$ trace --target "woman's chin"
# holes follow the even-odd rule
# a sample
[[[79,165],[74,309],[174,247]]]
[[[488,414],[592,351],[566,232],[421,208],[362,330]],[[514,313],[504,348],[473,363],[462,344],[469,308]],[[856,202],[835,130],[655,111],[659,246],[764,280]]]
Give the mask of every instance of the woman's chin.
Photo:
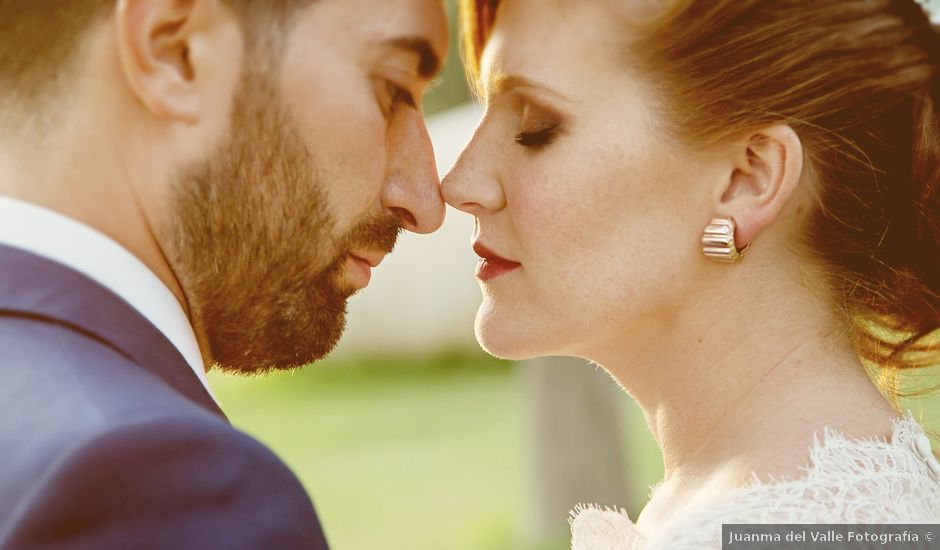
[[[495,343],[489,340],[484,337],[478,336],[477,339],[480,346],[485,352],[499,359],[515,361],[520,361],[529,359],[536,356],[524,353],[510,345],[506,345],[500,342]]]
[[[491,311],[485,312],[482,306],[475,321],[475,333],[477,341],[483,350],[497,358],[518,361],[552,354],[545,346],[538,345],[538,335],[533,333],[531,326],[523,326],[521,322],[510,320],[502,320]]]

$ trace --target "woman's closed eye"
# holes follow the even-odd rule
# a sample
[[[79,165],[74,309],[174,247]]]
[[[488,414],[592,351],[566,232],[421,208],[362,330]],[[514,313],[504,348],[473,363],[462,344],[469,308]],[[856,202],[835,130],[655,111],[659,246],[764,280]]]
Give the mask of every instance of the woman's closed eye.
[[[559,117],[540,108],[530,105],[526,105],[523,110],[520,125],[520,130],[515,137],[515,142],[524,147],[532,149],[539,149],[551,144],[559,132],[561,124]]]
[[[532,131],[522,131],[515,136],[515,142],[524,147],[531,148],[541,148],[551,143],[555,137],[558,124]]]

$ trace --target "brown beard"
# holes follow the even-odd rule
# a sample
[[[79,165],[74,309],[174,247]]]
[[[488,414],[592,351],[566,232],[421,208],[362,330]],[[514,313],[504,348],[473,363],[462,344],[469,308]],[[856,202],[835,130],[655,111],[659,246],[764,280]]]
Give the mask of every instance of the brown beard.
[[[335,225],[321,181],[317,177],[317,161],[307,149],[271,77],[249,72],[244,78],[234,101],[231,136],[214,154],[183,171],[174,187],[171,209],[174,216],[168,247],[169,259],[186,294],[194,326],[215,367],[234,373],[256,374],[299,367],[326,356],[335,347],[345,327],[346,303],[355,290],[342,278],[347,253],[352,249],[391,251],[402,228],[399,217],[388,214],[364,220],[340,239],[332,237]]]

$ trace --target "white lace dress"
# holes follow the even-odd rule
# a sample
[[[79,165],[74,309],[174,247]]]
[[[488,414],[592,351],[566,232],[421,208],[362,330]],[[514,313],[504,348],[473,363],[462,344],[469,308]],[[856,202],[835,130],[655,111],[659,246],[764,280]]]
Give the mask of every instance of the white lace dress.
[[[622,510],[602,509],[596,506],[579,506],[571,513],[572,550],[697,550],[721,548],[721,523],[940,523],[940,464],[930,449],[930,442],[918,422],[909,413],[895,420],[892,438],[852,438],[828,428],[822,429],[822,437],[815,436],[805,474],[794,479],[784,478],[762,483],[754,473],[748,486],[734,490],[713,501],[686,509],[654,532],[640,532]],[[655,495],[656,485],[650,492]]]

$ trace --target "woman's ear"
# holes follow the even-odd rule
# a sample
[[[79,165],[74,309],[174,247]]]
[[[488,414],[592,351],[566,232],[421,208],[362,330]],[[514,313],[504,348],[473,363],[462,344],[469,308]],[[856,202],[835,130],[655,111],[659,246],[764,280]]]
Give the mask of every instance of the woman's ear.
[[[204,18],[213,11],[210,5],[217,0],[119,0],[115,12],[116,36],[123,74],[131,90],[146,108],[159,117],[193,124],[198,118],[201,106],[198,72],[191,58],[194,42],[204,26]]]
[[[799,138],[789,125],[776,125],[753,132],[737,145],[730,172],[715,193],[716,210],[714,215],[728,215],[734,217],[737,226],[736,235],[739,250],[749,243],[779,215],[788,199],[792,196],[801,179],[803,164],[803,148]]]

